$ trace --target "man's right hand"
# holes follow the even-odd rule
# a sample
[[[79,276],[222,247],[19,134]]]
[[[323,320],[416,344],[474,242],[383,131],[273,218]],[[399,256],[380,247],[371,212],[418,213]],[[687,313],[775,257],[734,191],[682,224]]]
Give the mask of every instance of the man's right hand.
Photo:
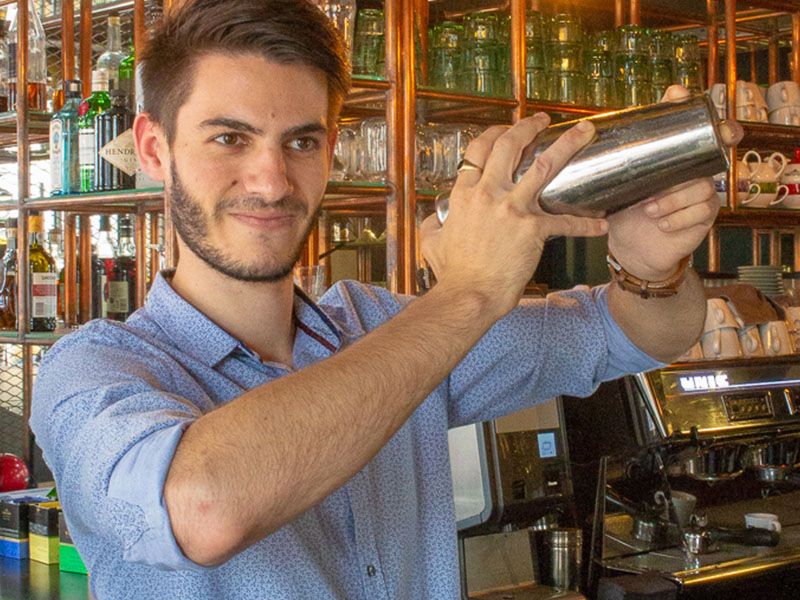
[[[464,169],[458,176],[450,196],[448,218],[441,227],[435,215],[428,217],[421,226],[422,253],[434,269],[439,285],[465,291],[479,292],[488,300],[489,316],[497,320],[515,307],[539,262],[545,241],[554,236],[588,237],[605,235],[608,228],[606,219],[544,214],[538,203],[539,193],[573,155],[591,141],[595,130],[591,122],[583,121],[570,129],[540,155],[519,182],[514,185],[512,177],[523,150],[549,123],[549,117],[541,113],[520,121],[512,127],[492,126],[468,146],[464,158],[482,169]]]

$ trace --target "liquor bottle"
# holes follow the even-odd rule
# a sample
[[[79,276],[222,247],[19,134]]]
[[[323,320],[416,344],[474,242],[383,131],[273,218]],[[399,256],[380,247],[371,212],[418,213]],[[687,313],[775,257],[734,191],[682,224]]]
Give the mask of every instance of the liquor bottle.
[[[78,194],[81,190],[78,135],[78,115],[81,102],[81,83],[77,80],[69,80],[65,82],[66,88],[66,100],[63,108],[52,117],[50,124],[51,195]]]
[[[28,109],[34,111],[45,111],[47,103],[47,70],[45,45],[46,39],[45,32],[34,5],[34,0],[28,0],[28,64],[27,85]],[[7,19],[10,15],[10,24],[8,34],[8,86],[9,106],[11,110],[16,110],[17,86],[17,69],[18,13],[16,3],[8,7]]]
[[[126,106],[126,93],[122,90],[114,90],[110,93],[112,104],[111,108],[95,116],[95,143],[97,150],[95,168],[95,191],[105,191],[131,189],[135,187],[136,156],[132,130],[134,115]]]
[[[53,258],[44,248],[44,236],[42,216],[32,210],[29,214],[30,239],[29,244],[29,264],[30,274],[29,297],[31,313],[30,320],[30,332],[51,332],[56,330],[58,284],[58,277],[56,264]]]
[[[119,237],[119,242],[108,284],[109,295],[108,302],[108,318],[124,321],[133,312],[135,305],[136,283],[136,269],[134,236],[131,216],[121,216],[118,223]]]
[[[92,72],[92,94],[79,105],[79,156],[81,187],[81,192],[93,192],[95,164],[97,149],[95,145],[95,119],[96,115],[105,111],[110,107],[110,99],[108,95],[107,75],[104,71],[96,70]]]
[[[131,44],[129,55],[123,60],[119,67],[118,75],[119,81],[119,89],[125,91],[127,98],[127,107],[133,111],[135,108],[135,53],[134,46]]]
[[[116,252],[111,236],[110,216],[104,215],[100,217],[100,232],[93,259],[92,290],[92,318],[106,318],[108,314],[108,282],[109,276],[113,270],[114,257]]]
[[[16,319],[16,306],[17,290],[16,286],[17,258],[17,218],[8,218],[6,225],[7,244],[3,259],[4,275],[2,285],[0,289],[0,328],[7,330],[16,330],[17,326]]]
[[[0,112],[4,112],[9,110],[8,93],[8,50],[7,29],[8,23],[4,20],[0,22]]]
[[[107,22],[107,50],[101,54],[97,62],[96,69],[101,70],[106,72],[108,80],[108,89],[113,90],[119,88],[119,68],[121,63],[127,57],[121,48],[120,31],[120,20],[119,16],[109,16]]]

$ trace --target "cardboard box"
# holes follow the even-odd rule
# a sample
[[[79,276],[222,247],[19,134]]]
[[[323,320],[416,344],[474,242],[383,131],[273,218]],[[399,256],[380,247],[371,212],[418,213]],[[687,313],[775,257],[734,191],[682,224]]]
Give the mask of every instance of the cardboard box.
[[[60,566],[58,570],[77,573],[87,574],[87,570],[85,565],[77,550],[69,533],[63,512],[59,512],[59,560]]]
[[[0,501],[0,555],[18,559],[27,559],[29,555],[29,537],[28,502],[20,499],[8,499]]]
[[[56,502],[43,502],[29,506],[29,521],[30,559],[36,561],[47,564],[55,564],[59,562],[59,535],[58,531],[60,504]]]

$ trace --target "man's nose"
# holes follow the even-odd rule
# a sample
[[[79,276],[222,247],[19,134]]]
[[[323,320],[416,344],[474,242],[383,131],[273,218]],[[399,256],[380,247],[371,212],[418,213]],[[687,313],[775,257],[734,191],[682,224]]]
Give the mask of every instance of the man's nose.
[[[244,183],[248,192],[260,195],[267,199],[279,199],[284,197],[292,191],[292,186],[283,150],[270,148],[262,150],[252,157],[247,169]]]

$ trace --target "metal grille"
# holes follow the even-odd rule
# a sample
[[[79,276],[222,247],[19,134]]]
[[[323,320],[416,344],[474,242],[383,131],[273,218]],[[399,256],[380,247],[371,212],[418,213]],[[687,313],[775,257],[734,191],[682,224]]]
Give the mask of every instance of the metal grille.
[[[23,391],[23,346],[15,344],[0,344],[0,453],[10,453],[22,458],[25,453],[24,449],[27,442],[28,429],[24,420],[25,413]],[[42,459],[40,448],[34,448],[32,469],[35,482],[52,481],[52,475]],[[34,379],[38,371],[38,366],[46,348],[33,346],[32,375]]]

